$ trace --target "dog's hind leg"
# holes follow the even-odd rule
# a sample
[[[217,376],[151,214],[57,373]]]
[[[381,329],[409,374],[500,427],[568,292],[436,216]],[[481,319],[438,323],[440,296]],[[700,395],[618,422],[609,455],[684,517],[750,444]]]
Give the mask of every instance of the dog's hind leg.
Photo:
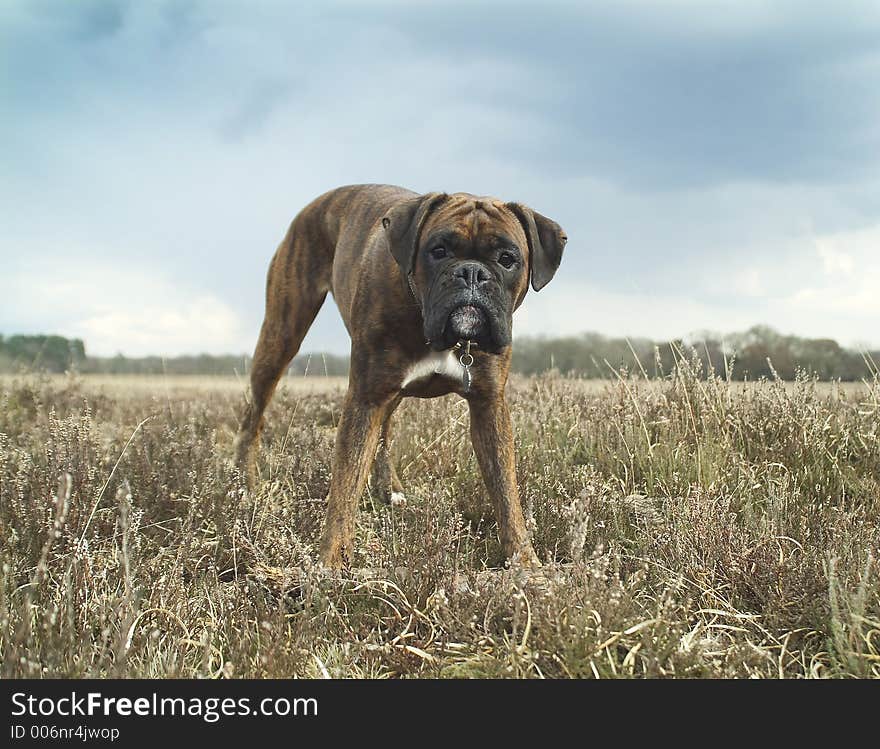
[[[371,487],[376,493],[381,502],[385,504],[404,504],[406,500],[403,491],[403,487],[396,473],[390,454],[391,424],[394,411],[403,398],[399,396],[390,406],[382,426],[379,444],[377,451],[370,482]]]
[[[252,363],[250,378],[251,397],[245,408],[235,445],[236,461],[245,472],[252,487],[256,477],[254,447],[263,424],[264,412],[283,373],[295,355],[324,301],[329,287],[333,256],[322,247],[309,246],[314,239],[307,230],[308,217],[302,215],[295,220],[273,259],[268,272],[265,315]]]

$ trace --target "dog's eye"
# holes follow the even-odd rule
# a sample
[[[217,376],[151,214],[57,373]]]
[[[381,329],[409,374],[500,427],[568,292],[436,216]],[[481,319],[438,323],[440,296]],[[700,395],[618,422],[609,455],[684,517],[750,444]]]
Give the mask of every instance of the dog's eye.
[[[429,254],[433,259],[438,260],[442,259],[447,257],[448,253],[445,247],[441,246],[437,246],[430,250]]]
[[[517,260],[516,256],[513,253],[505,251],[506,252],[502,252],[498,259],[499,264],[506,269],[509,269],[513,267]]]

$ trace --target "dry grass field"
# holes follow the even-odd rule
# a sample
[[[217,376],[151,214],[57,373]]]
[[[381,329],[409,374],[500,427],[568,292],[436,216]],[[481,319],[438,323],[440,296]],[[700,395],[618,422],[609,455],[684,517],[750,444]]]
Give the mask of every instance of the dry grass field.
[[[215,378],[6,378],[0,381],[0,647],[3,677],[875,677],[880,676],[880,381],[845,387],[802,382],[741,385],[696,379],[684,361],[674,377],[653,381],[584,382],[552,375],[512,381],[510,396],[517,437],[520,487],[544,573],[530,576],[503,567],[495,530],[467,436],[467,406],[455,398],[405,403],[398,412],[392,450],[409,497],[405,508],[382,506],[367,491],[361,504],[356,569],[334,578],[313,567],[344,381],[287,379],[270,407],[260,461],[261,482],[252,495],[228,460],[245,383]]]

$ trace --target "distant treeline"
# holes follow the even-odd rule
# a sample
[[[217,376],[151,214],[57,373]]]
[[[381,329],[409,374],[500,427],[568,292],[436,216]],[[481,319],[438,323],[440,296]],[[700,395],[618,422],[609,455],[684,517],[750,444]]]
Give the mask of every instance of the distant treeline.
[[[62,372],[72,369],[79,369],[86,360],[85,347],[81,339],[70,339],[55,335],[40,335],[34,336],[16,335],[5,337],[0,333],[0,371],[7,372],[25,369],[43,370],[51,372]]]
[[[682,358],[694,363],[704,375],[711,371],[734,380],[767,378],[794,379],[800,370],[823,380],[856,381],[871,374],[880,360],[880,351],[857,351],[845,349],[832,339],[810,339],[784,335],[767,326],[756,326],[744,332],[725,335],[706,333],[681,340],[658,342],[647,339],[608,338],[593,332],[564,338],[520,338],[513,347],[512,368],[519,373],[534,374],[551,369],[566,373],[575,373],[588,378],[606,378],[623,368],[653,377],[670,373]]]
[[[609,338],[593,332],[565,338],[525,337],[517,339],[513,351],[512,369],[520,374],[535,374],[553,369],[563,373],[592,378],[607,378],[622,369],[654,377],[669,374],[684,357],[706,374],[710,371],[736,380],[766,378],[794,379],[800,370],[825,380],[855,381],[869,375],[875,364],[880,364],[880,351],[862,352],[845,349],[832,339],[810,339],[783,335],[766,326],[756,326],[745,332],[722,336],[710,333],[674,341],[658,342],[642,338]],[[0,334],[0,371],[11,372],[34,369],[57,373],[69,371],[104,374],[241,375],[250,370],[250,355],[196,355],[173,357],[91,357],[86,355],[83,341],[55,336],[10,336],[5,338]],[[287,372],[292,375],[347,375],[349,357],[319,353],[297,355]]]
[[[251,355],[213,355],[205,354],[170,357],[127,357],[121,354],[111,357],[86,356],[83,340],[51,335],[37,335],[33,336],[15,335],[7,337],[0,335],[0,372],[13,372],[39,370],[55,373],[74,371],[85,374],[204,375],[221,375],[244,374],[250,370]],[[348,357],[330,354],[301,354],[293,359],[288,371],[291,375],[318,375],[343,376],[348,374]]]
[[[78,371],[85,374],[130,374],[221,375],[244,374],[250,371],[251,355],[217,355],[201,354],[166,358],[154,356],[138,358],[130,358],[120,355],[112,357],[88,357],[78,366]],[[343,376],[348,374],[349,357],[338,355],[317,353],[297,355],[288,369],[288,374],[292,375]]]

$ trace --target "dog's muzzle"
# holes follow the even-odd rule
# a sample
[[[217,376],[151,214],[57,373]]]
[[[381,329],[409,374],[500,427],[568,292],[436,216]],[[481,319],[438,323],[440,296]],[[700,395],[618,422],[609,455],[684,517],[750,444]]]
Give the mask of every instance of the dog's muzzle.
[[[484,311],[475,305],[467,304],[454,309],[451,313],[447,323],[452,333],[460,339],[475,339],[483,335],[487,326],[487,317]]]
[[[464,341],[471,341],[479,346],[480,350],[489,353],[497,353],[510,343],[510,323],[511,309],[505,290],[482,263],[465,260],[448,269],[432,286],[425,309],[425,336],[435,350],[444,350]]]

